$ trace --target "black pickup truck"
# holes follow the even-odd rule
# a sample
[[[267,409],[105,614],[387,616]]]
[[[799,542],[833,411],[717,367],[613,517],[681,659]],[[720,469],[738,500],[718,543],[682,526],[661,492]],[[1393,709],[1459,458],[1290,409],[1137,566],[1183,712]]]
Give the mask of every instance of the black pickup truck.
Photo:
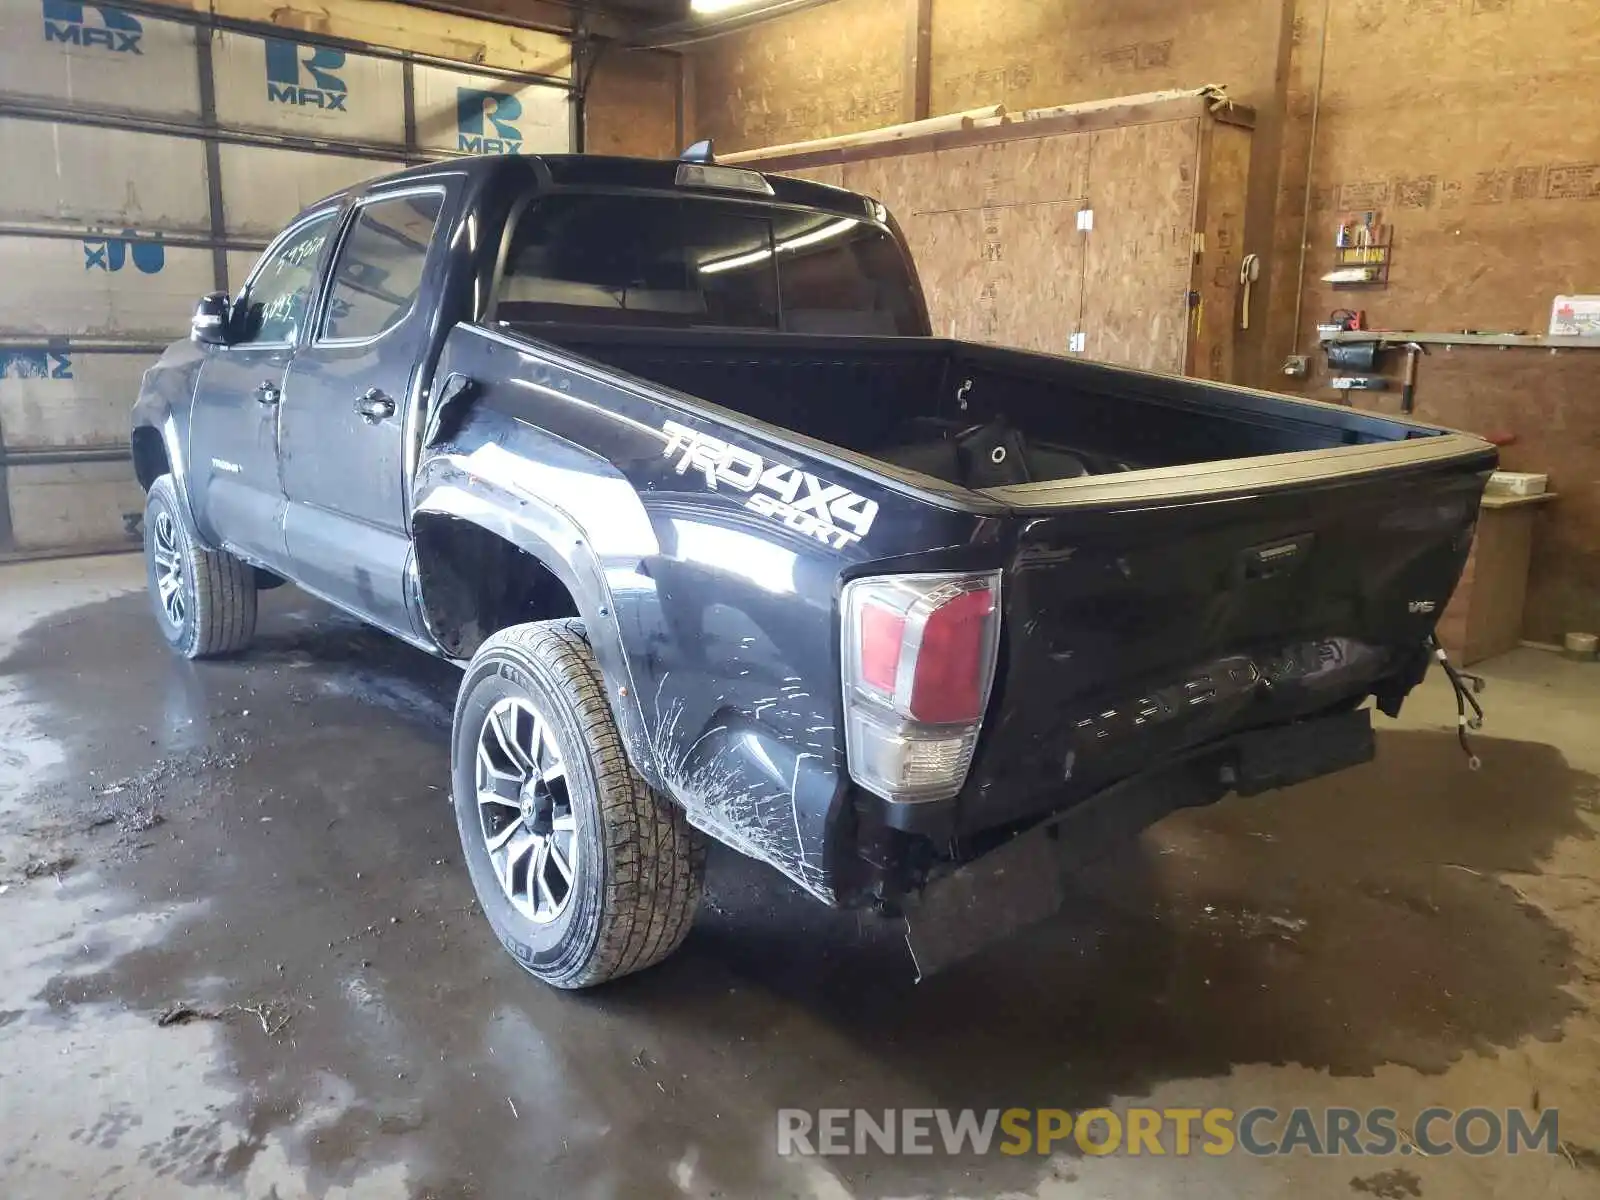
[[[922,967],[958,952],[971,918],[989,936],[1051,909],[1063,868],[1179,807],[1284,785],[1372,757],[1368,699],[1391,716],[1427,669],[1429,636],[1462,570],[1494,449],[1473,437],[1315,402],[932,336],[915,273],[892,219],[878,201],[831,187],[698,162],[531,155],[432,164],[368,183],[308,208],[273,242],[236,295],[203,298],[192,331],[147,373],[134,414],[133,455],[148,501],[144,535],[155,614],[169,643],[190,658],[240,652],[255,628],[257,589],[287,580],[465,670],[453,730],[453,796],[470,875],[496,934],[530,972],[559,987],[588,986],[660,961],[685,937],[700,895],[705,833],[770,864],[822,902],[905,915]]]

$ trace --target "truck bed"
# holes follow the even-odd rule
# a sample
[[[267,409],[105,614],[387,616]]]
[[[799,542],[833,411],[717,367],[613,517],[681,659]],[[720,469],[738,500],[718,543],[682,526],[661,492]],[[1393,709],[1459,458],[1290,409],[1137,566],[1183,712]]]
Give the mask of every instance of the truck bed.
[[[832,337],[594,327],[522,326],[517,331],[692,396],[899,468],[967,488],[1013,487],[1268,456],[1380,445],[1438,434],[1436,430],[1351,409],[1207,382],[1132,371],[1087,361],[933,338]],[[1179,478],[1200,479],[1194,472],[1175,472]]]

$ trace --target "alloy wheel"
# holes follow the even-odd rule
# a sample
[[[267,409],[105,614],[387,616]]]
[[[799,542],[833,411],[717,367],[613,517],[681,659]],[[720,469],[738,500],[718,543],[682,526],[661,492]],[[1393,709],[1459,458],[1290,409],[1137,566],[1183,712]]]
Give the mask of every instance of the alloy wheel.
[[[493,870],[506,897],[522,916],[540,924],[556,920],[565,910],[573,894],[579,860],[576,816],[572,806],[565,765],[551,725],[526,699],[509,696],[496,703],[486,715],[477,742],[475,771],[479,822]]]
[[[163,511],[157,514],[154,522],[152,551],[156,566],[156,581],[159,601],[168,621],[176,629],[182,628],[186,614],[186,606],[181,546],[175,520],[170,513]]]

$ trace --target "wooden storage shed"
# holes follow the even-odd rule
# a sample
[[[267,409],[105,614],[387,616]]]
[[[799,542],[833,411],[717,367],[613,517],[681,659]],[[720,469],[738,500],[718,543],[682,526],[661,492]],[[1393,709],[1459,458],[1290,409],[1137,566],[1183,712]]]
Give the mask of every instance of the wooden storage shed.
[[[723,156],[720,162],[745,163],[866,192],[881,199],[899,221],[916,258],[937,333],[1222,380],[1234,379],[1234,331],[1240,323],[1242,240],[1253,114],[1210,88],[1011,113],[992,108],[862,133]]]

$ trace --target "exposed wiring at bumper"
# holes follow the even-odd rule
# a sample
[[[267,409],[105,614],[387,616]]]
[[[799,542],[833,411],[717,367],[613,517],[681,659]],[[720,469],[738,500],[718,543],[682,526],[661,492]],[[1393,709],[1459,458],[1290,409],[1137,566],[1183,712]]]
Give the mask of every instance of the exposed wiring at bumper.
[[[1431,634],[1428,640],[1429,648],[1442,667],[1454,691],[1458,715],[1457,732],[1461,747],[1468,757],[1468,768],[1475,771],[1481,768],[1481,760],[1472,747],[1468,731],[1481,729],[1484,719],[1484,712],[1475,695],[1484,690],[1486,683],[1481,676],[1458,669],[1449,660],[1446,652],[1435,636]]]

